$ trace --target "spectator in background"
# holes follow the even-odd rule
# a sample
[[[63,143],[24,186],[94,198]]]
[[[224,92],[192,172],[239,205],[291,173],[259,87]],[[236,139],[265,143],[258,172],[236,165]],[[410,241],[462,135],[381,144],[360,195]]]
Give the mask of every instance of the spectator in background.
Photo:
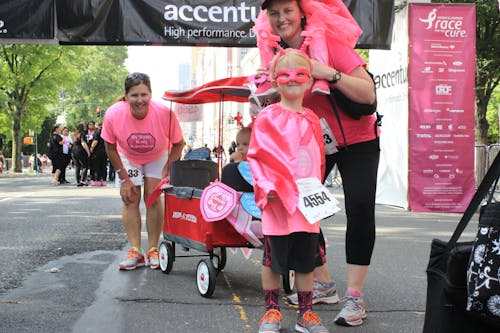
[[[226,158],[226,154],[224,149],[222,145],[218,145],[220,146],[218,147],[215,146],[212,151],[213,155],[214,153],[214,158],[216,159],[220,158],[225,160]]]
[[[113,182],[115,181],[115,170],[112,164],[107,157],[108,173],[108,181]]]
[[[93,171],[94,173],[91,182],[91,186],[106,186],[107,172],[107,157],[105,149],[104,141],[101,137],[101,124],[97,123],[95,127],[96,129],[93,135],[93,139],[90,148],[91,155],[92,157],[91,162],[93,165]]]
[[[2,151],[0,151],[0,173],[3,173],[4,168],[5,164],[5,158]]]
[[[21,168],[24,168],[24,154],[21,150],[20,156]]]
[[[59,177],[64,164],[63,157],[63,139],[61,133],[60,125],[56,123],[53,127],[51,131],[51,136],[49,140],[49,157],[52,163],[52,171],[53,175],[52,184],[55,185],[59,185]]]
[[[236,150],[236,143],[237,142],[233,141],[232,140],[231,145],[228,150],[228,153],[230,157],[230,162],[234,162],[234,161],[231,156],[232,156],[232,155]]]
[[[73,145],[73,140],[69,134],[69,128],[67,127],[63,127],[61,134],[61,135],[63,139],[63,154],[62,152],[63,163],[60,176],[59,177],[59,183],[62,184],[67,184],[71,183],[66,179],[66,170],[71,161],[71,152]]]
[[[86,140],[86,136],[85,125],[83,122],[78,124],[75,131],[73,135],[73,141],[74,143],[72,151],[72,155],[75,167],[75,171],[76,183],[78,187],[84,186],[88,186],[87,179],[89,166],[89,162],[90,150],[88,146]]]
[[[87,124],[86,137],[85,142],[86,140],[86,143],[90,150],[93,140],[93,137],[96,130],[94,121],[89,121]],[[94,175],[95,177],[94,165],[93,160],[95,156],[91,151],[91,155],[89,157],[89,176],[91,181],[95,181]]]

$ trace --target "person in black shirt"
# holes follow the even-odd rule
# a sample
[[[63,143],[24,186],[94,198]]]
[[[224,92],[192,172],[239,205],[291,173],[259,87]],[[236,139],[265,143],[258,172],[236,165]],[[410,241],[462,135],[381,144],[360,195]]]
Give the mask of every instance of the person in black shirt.
[[[93,157],[91,161],[93,165],[93,175],[91,183],[92,186],[106,186],[107,172],[107,155],[105,149],[104,141],[101,137],[101,125],[99,122],[96,126],[96,130],[93,135],[92,143],[90,147],[90,151]]]
[[[52,162],[52,172],[54,176],[52,181],[53,185],[59,185],[59,177],[61,173],[62,169],[64,165],[63,148],[63,143],[64,141],[62,136],[60,135],[61,133],[60,125],[58,123],[52,127],[51,136],[49,140],[49,157]]]

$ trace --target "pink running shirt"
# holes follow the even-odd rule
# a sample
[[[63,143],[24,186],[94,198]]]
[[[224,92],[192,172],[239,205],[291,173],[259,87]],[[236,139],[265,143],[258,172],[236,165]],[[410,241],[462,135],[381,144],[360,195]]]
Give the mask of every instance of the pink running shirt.
[[[125,155],[130,161],[140,164],[146,164],[155,160],[166,151],[168,151],[172,143],[176,143],[182,140],[182,132],[176,116],[170,109],[159,102],[151,100],[149,104],[149,110],[145,118],[141,120],[134,118],[130,111],[130,106],[127,102],[121,101],[114,104],[106,111],[101,136],[108,143],[117,145],[117,150]]]

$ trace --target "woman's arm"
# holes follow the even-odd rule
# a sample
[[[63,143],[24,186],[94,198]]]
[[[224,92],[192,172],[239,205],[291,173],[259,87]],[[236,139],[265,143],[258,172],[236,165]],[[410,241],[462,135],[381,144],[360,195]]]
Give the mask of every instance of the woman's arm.
[[[373,104],[376,99],[375,89],[373,81],[363,66],[358,66],[350,73],[341,73],[341,78],[333,86],[338,89],[346,96],[353,101],[362,104]],[[316,79],[324,79],[330,81],[334,76],[337,70],[316,60],[312,60],[313,66],[313,77]]]

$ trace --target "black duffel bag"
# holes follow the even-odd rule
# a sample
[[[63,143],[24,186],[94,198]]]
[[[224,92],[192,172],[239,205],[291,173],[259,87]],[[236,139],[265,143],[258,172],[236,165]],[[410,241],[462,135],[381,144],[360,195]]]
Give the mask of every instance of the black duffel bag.
[[[494,191],[486,204],[481,207],[477,234],[474,243],[468,266],[467,276],[468,290],[467,311],[494,326],[495,326],[500,333],[500,202],[492,202]]]
[[[498,154],[489,169],[457,226],[453,234],[448,242],[437,239],[433,239],[431,246],[430,258],[427,269],[427,293],[425,319],[423,333],[446,333],[493,332],[496,330],[490,324],[466,311],[467,299],[467,271],[469,259],[473,248],[474,241],[464,242],[458,242],[459,238],[495,180],[500,176],[500,154]]]

